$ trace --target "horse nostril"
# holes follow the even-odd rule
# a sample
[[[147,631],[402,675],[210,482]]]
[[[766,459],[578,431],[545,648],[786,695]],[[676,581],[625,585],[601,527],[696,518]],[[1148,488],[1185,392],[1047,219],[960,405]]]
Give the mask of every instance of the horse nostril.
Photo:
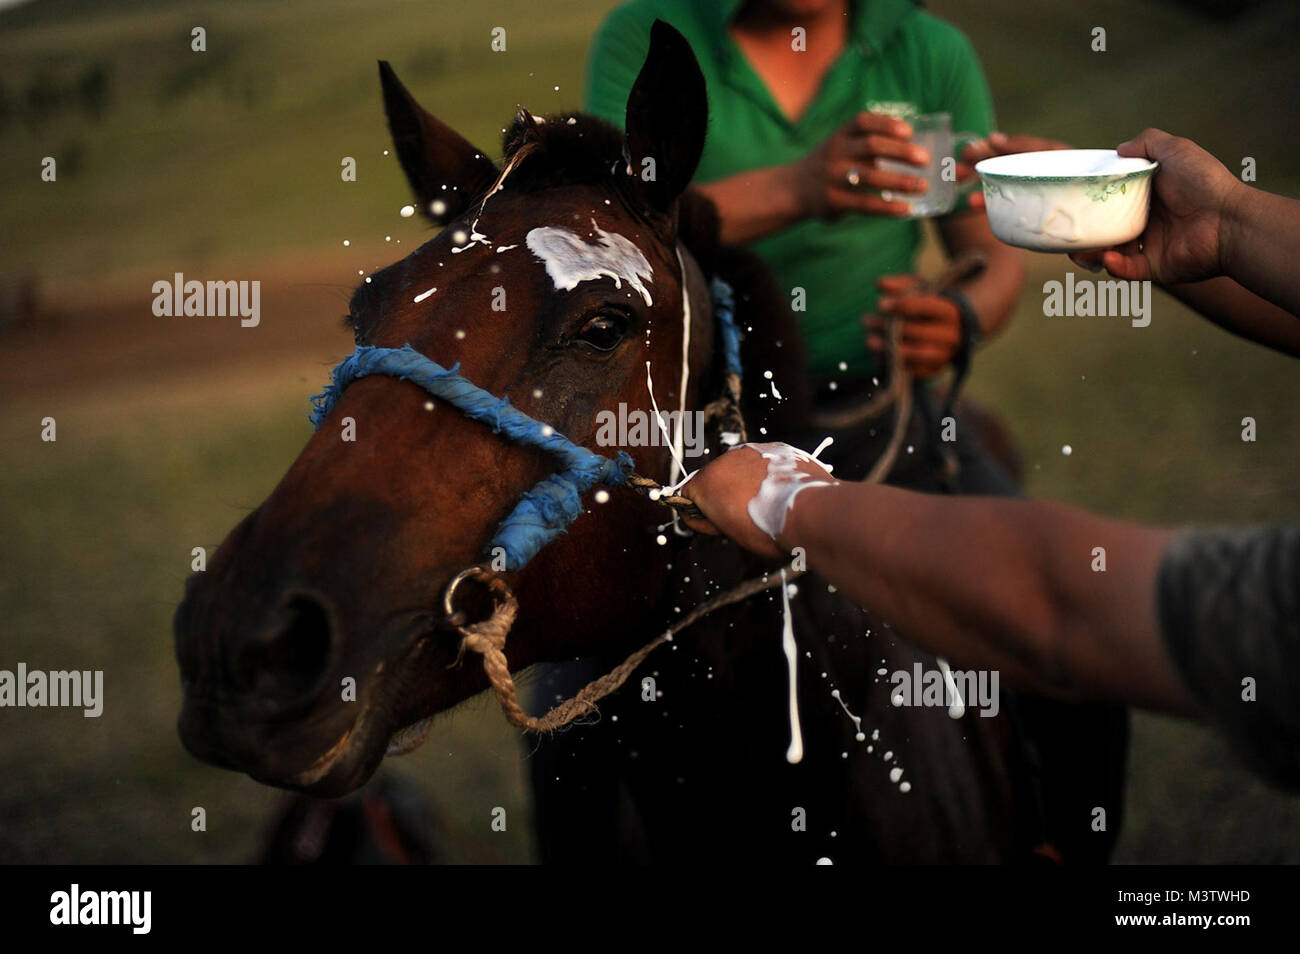
[[[312,598],[300,595],[293,598],[286,604],[275,624],[240,647],[235,658],[234,674],[237,681],[246,691],[256,694],[265,694],[284,699],[299,698],[314,689],[328,667],[332,642],[329,615],[323,606]]]

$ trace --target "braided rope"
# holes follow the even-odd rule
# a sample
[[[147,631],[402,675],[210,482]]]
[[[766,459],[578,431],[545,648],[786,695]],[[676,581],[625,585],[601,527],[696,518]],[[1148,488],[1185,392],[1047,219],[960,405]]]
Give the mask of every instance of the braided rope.
[[[798,577],[803,573],[792,564],[780,570],[744,582],[700,604],[665,631],[634,652],[611,671],[589,683],[573,697],[559,703],[540,718],[528,715],[519,703],[517,691],[504,650],[507,636],[517,616],[518,602],[503,579],[483,567],[471,575],[486,583],[496,603],[493,613],[484,621],[457,628],[462,636],[460,654],[467,650],[481,654],[485,672],[507,720],[524,731],[550,733],[572,723],[589,723],[599,712],[596,703],[622,686],[628,677],[654,650],[672,640],[676,634],[712,612]],[[429,727],[422,723],[419,742]]]
[[[694,518],[703,518],[703,514],[692,500],[684,495],[668,493],[658,481],[635,473],[628,476],[625,482],[625,486],[642,496],[672,508],[682,516]]]

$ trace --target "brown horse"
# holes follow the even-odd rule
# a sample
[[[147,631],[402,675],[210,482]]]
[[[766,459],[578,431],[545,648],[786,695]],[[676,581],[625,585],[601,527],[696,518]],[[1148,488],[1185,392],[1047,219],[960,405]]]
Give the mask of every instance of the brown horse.
[[[771,371],[782,401],[753,373],[742,408],[755,439],[803,439],[808,403],[798,331],[782,293],[752,255],[719,246],[713,207],[687,188],[703,147],[707,113],[703,78],[684,39],[656,23],[648,57],[628,100],[626,135],[583,114],[536,119],[522,111],[505,136],[505,171],[417,104],[383,63],[384,101],[399,158],[423,212],[445,229],[405,259],[372,276],[354,294],[349,315],[359,346],[412,347],[579,444],[597,451],[597,413],[612,408],[651,411],[648,373],[659,408],[700,409],[722,390],[722,378],[708,278],[717,274],[735,285],[746,369]],[[537,811],[547,858],[764,857],[911,860],[1010,860],[1045,841],[1078,846],[1075,857],[1103,857],[1114,835],[1086,835],[1092,805],[1119,814],[1114,720],[1071,722],[1080,772],[1068,778],[1042,768],[1034,736],[1008,694],[996,719],[892,706],[878,672],[936,664],[808,576],[790,602],[802,645],[798,681],[807,751],[802,764],[789,765],[780,600],[769,593],[714,615],[644,664],[629,685],[602,704],[600,721],[544,740],[537,754]],[[270,497],[231,532],[205,572],[191,578],[174,624],[184,692],[180,734],[190,752],[268,783],[330,797],[350,792],[372,776],[395,733],[486,688],[483,667],[458,658],[459,639],[438,610],[440,593],[456,572],[483,560],[495,529],[525,493],[557,468],[548,454],[521,446],[405,381],[377,375],[350,384]],[[587,512],[522,568],[506,568],[521,609],[505,648],[512,671],[548,661],[619,658],[708,596],[764,568],[724,540],[678,536],[662,506],[618,488],[583,500]],[[840,473],[862,476],[884,435],[841,435]],[[626,448],[641,474],[669,477],[669,449],[659,444]],[[563,239],[548,248],[538,232]]]

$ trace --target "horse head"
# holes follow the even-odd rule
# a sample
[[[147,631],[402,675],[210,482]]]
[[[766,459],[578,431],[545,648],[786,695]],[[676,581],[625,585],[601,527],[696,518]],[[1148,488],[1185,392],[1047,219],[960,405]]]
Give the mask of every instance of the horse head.
[[[486,559],[496,530],[525,494],[558,469],[551,453],[521,444],[405,379],[373,373],[333,392],[317,429],[272,494],[231,531],[205,571],[191,577],[173,623],[184,692],[179,734],[190,752],[268,783],[331,796],[350,791],[372,775],[395,733],[484,689],[482,668],[457,664],[458,643],[439,611],[439,597],[453,575]],[[610,459],[620,451],[598,442],[598,412],[619,407],[649,414],[653,401],[664,409],[700,409],[718,384],[719,374],[682,373],[712,367],[716,346],[707,278],[680,238],[688,214],[682,196],[702,153],[707,113],[703,76],[682,36],[656,23],[647,59],[628,98],[626,134],[584,115],[535,118],[522,109],[506,135],[502,166],[419,106],[384,62],[380,66],[385,107],[397,154],[422,213],[443,229],[408,257],[368,277],[353,294],[349,317],[359,349],[406,349],[551,431]],[[660,531],[668,518],[662,506],[617,489],[582,496],[583,516],[522,566],[503,566],[522,609],[506,649],[510,668],[575,656],[640,634],[634,621],[651,611],[669,574]],[[666,481],[674,471],[668,446],[626,446],[637,471]],[[467,608],[485,612],[486,593],[469,593]]]

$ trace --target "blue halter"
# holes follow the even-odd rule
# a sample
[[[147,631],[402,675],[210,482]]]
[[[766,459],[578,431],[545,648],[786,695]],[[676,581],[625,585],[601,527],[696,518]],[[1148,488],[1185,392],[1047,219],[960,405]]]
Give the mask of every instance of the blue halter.
[[[632,457],[622,450],[612,459],[576,444],[542,422],[513,407],[506,398],[498,398],[459,375],[459,362],[448,369],[418,352],[409,343],[398,349],[360,345],[333,369],[330,383],[312,399],[311,423],[318,429],[350,382],[369,375],[379,374],[413,382],[433,396],[453,406],[468,418],[485,424],[515,443],[548,452],[560,460],[561,470],[541,481],[523,495],[511,513],[500,524],[488,547],[490,552],[499,546],[505,554],[505,568],[518,570],[582,514],[581,495],[597,484],[612,486],[624,484],[633,467]],[[740,375],[739,333],[734,321],[734,302],[731,287],[716,277],[710,286],[727,372]]]
[[[742,374],[740,351],[740,332],[734,318],[734,292],[730,285],[720,278],[714,277],[709,285],[714,311],[715,319],[722,344],[725,374],[734,374],[739,379]]]

